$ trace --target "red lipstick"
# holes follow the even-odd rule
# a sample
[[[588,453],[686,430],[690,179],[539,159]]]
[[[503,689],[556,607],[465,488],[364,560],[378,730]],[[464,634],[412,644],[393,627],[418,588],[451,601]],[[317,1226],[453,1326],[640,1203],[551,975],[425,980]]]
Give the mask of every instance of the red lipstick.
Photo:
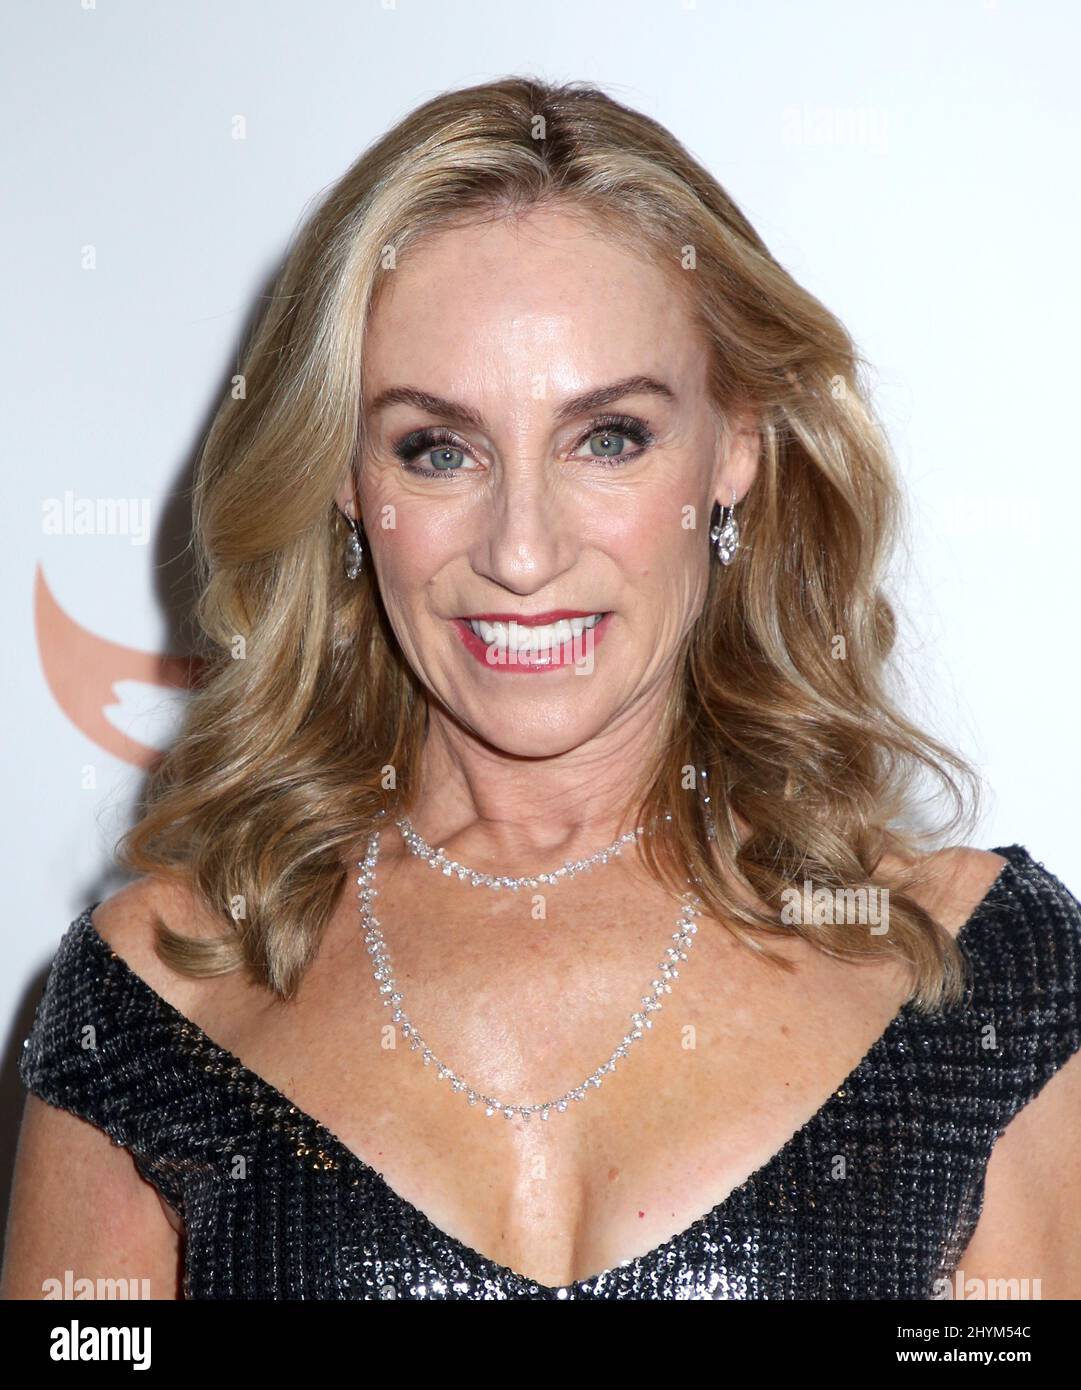
[[[576,667],[583,675],[593,672],[593,652],[608,630],[614,613],[608,612],[596,625],[564,641],[525,650],[485,643],[474,631],[467,618],[456,618],[451,622],[467,651],[485,668],[496,674],[537,674],[566,667]],[[480,614],[474,617],[474,621],[514,623],[523,627],[552,623],[564,618],[594,616],[575,610],[554,610],[550,613],[529,616]]]

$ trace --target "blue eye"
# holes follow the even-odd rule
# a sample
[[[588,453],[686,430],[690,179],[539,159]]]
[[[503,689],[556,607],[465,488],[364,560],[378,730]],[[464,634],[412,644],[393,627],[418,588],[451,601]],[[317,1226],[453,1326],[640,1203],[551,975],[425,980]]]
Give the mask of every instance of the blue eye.
[[[462,464],[466,457],[464,451],[456,445],[450,432],[441,428],[426,428],[407,435],[394,446],[394,452],[403,462],[406,469],[419,475],[428,477],[447,476],[462,470]],[[417,467],[413,461],[427,452],[431,456],[432,468]]]
[[[463,466],[468,456],[456,441],[455,436],[444,427],[428,427],[409,433],[394,446],[393,452],[401,460],[406,471],[425,478],[450,477],[457,473],[475,471]],[[606,467],[620,467],[635,459],[653,444],[654,436],[644,423],[634,417],[623,415],[602,416],[592,421],[588,432],[578,442],[578,449],[588,442],[591,460]],[[431,467],[419,466],[416,461],[423,455],[428,455]],[[638,448],[630,452],[621,452],[629,439]]]
[[[605,431],[593,435],[590,439],[590,447],[593,453],[614,456],[621,448],[626,439],[613,431]],[[602,441],[602,448],[597,448],[597,441]]]
[[[464,455],[461,450],[454,449],[450,446],[444,446],[437,451],[432,451],[432,464],[435,469],[453,469],[459,467]]]
[[[612,466],[620,466],[636,458],[654,442],[654,437],[642,421],[630,416],[614,415],[595,420],[583,442],[588,442],[594,460]],[[620,446],[625,445],[629,439],[639,447],[632,452],[618,452]],[[601,441],[601,449],[596,448],[596,441]]]

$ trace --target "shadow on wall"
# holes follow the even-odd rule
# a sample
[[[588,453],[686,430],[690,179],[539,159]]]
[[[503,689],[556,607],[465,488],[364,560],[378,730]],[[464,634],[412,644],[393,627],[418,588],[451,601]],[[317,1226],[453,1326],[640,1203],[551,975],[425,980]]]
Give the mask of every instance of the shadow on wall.
[[[45,682],[62,714],[95,748],[148,774],[167,747],[175,720],[160,715],[178,712],[204,664],[199,657],[164,655],[135,648],[89,630],[58,601],[39,563],[33,581],[34,627],[38,658]],[[192,561],[190,496],[201,445],[219,405],[231,388],[241,344],[247,342],[279,276],[284,256],[259,278],[245,322],[241,326],[204,413],[195,446],[189,451],[159,515],[153,545],[154,598],[166,622],[165,648],[174,652],[194,649],[191,621],[197,582]],[[125,884],[127,878],[106,858],[99,870],[81,883],[71,881],[67,915],[60,922],[9,922],[7,940],[37,938],[48,958],[27,983],[11,1020],[0,1063],[0,1207],[6,1222],[18,1135],[26,1094],[17,1069],[23,1042],[30,1030],[52,956],[66,927],[86,906],[105,899]],[[117,631],[122,631],[125,608],[132,602],[131,589],[116,595]],[[28,734],[47,738],[46,712],[40,728]],[[72,788],[78,788],[81,767],[73,771]],[[87,538],[77,535],[72,543],[82,545]],[[46,868],[43,856],[37,881]]]

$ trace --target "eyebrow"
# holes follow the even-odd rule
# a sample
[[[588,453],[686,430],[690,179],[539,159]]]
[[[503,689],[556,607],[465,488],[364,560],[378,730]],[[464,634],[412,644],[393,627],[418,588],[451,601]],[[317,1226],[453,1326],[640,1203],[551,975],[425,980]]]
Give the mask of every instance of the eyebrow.
[[[653,394],[674,403],[677,398],[675,392],[662,381],[647,375],[636,375],[567,399],[558,408],[556,414],[557,423],[565,423],[582,415],[598,411],[630,395]],[[374,398],[367,409],[367,415],[373,415],[395,404],[411,405],[427,413],[451,419],[460,425],[482,430],[484,423],[479,414],[466,405],[409,386],[400,386],[387,389]]]

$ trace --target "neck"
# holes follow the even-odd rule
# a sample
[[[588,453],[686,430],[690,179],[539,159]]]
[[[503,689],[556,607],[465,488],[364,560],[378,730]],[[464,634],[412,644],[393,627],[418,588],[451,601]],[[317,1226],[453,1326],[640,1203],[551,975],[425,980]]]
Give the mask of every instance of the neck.
[[[433,710],[422,755],[419,786],[407,810],[412,825],[430,845],[482,872],[521,876],[557,866],[567,859],[586,858],[635,828],[641,770],[654,766],[659,756],[657,712],[626,722],[573,749],[546,757],[512,756],[483,743]]]

